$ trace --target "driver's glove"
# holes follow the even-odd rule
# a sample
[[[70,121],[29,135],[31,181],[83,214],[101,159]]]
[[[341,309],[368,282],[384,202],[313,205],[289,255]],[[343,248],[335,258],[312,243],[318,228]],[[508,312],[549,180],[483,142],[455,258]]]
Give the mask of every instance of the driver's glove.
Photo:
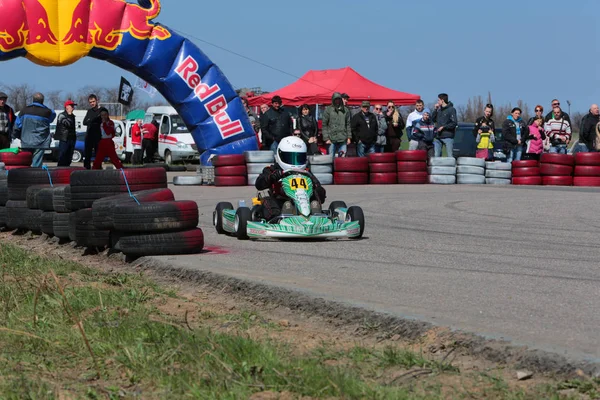
[[[277,169],[276,169],[274,170],[273,170],[270,176],[270,180],[272,183],[276,183],[277,182],[282,178],[283,174],[281,170]]]

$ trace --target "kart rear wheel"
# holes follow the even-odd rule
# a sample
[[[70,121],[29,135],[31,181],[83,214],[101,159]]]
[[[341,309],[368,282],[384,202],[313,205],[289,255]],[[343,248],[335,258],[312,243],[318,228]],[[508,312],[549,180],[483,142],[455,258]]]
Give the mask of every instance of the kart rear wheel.
[[[234,209],[232,204],[228,202],[219,202],[216,207],[215,211],[213,213],[213,224],[218,234],[224,234],[227,232],[223,228],[223,210],[232,210]]]
[[[360,233],[358,237],[355,238],[357,239],[362,238],[364,231],[365,227],[365,223],[364,214],[362,208],[358,206],[353,206],[349,208],[348,209],[346,216],[346,222],[357,221],[359,222],[360,228]]]
[[[333,217],[334,215],[335,210],[338,208],[347,208],[347,206],[345,202],[343,201],[332,201],[329,206],[329,211],[331,216]]]
[[[247,232],[247,223],[251,218],[251,210],[246,207],[241,207],[237,209],[235,218],[234,229],[238,240],[246,240],[249,238]]]

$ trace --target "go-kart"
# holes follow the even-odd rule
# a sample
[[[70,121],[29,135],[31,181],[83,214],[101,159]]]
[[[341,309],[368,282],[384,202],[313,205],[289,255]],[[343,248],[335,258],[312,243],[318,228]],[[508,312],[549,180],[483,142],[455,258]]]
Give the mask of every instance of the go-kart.
[[[213,223],[218,234],[232,234],[241,240],[267,238],[298,238],[302,239],[321,238],[350,238],[357,239],[362,237],[365,227],[364,215],[362,209],[357,206],[347,207],[343,201],[335,201],[330,204],[327,210],[322,210],[322,206],[319,201],[310,200],[313,195],[313,183],[309,173],[299,170],[290,170],[283,173],[283,177],[279,181],[286,198],[281,214],[274,217],[267,221],[263,217],[262,208],[265,200],[260,194],[253,200],[253,208],[239,207],[236,211],[230,202],[219,202],[213,214]]]

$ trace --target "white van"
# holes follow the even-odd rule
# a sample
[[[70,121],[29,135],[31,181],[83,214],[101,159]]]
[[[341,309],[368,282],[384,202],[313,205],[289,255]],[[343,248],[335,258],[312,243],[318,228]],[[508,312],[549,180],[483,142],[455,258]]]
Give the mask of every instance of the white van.
[[[198,161],[200,155],[196,144],[191,134],[181,118],[176,112],[174,108],[169,106],[160,106],[156,107],[149,107],[146,111],[144,123],[150,123],[153,119],[159,122],[158,143],[158,153],[160,158],[164,160],[166,164],[170,165],[178,161]]]

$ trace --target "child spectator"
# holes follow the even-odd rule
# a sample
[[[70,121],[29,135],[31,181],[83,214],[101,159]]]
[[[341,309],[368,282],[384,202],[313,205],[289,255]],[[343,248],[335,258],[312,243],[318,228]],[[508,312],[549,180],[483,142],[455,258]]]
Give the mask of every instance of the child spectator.
[[[523,157],[524,160],[540,160],[540,154],[542,154],[544,150],[544,140],[547,139],[543,129],[544,119],[541,115],[539,115],[533,118],[533,123],[529,126],[528,130],[523,137],[525,145],[525,154]]]
[[[481,121],[476,138],[477,146],[476,154],[476,158],[480,158],[488,160],[493,160],[493,153],[495,138],[494,132],[485,120]]]
[[[118,170],[123,168],[121,161],[117,157],[113,140],[116,132],[114,122],[109,117],[109,111],[105,108],[100,108],[101,124],[101,139],[98,145],[98,150],[95,156],[93,167],[93,169],[102,169],[102,162],[107,156],[113,164]]]

